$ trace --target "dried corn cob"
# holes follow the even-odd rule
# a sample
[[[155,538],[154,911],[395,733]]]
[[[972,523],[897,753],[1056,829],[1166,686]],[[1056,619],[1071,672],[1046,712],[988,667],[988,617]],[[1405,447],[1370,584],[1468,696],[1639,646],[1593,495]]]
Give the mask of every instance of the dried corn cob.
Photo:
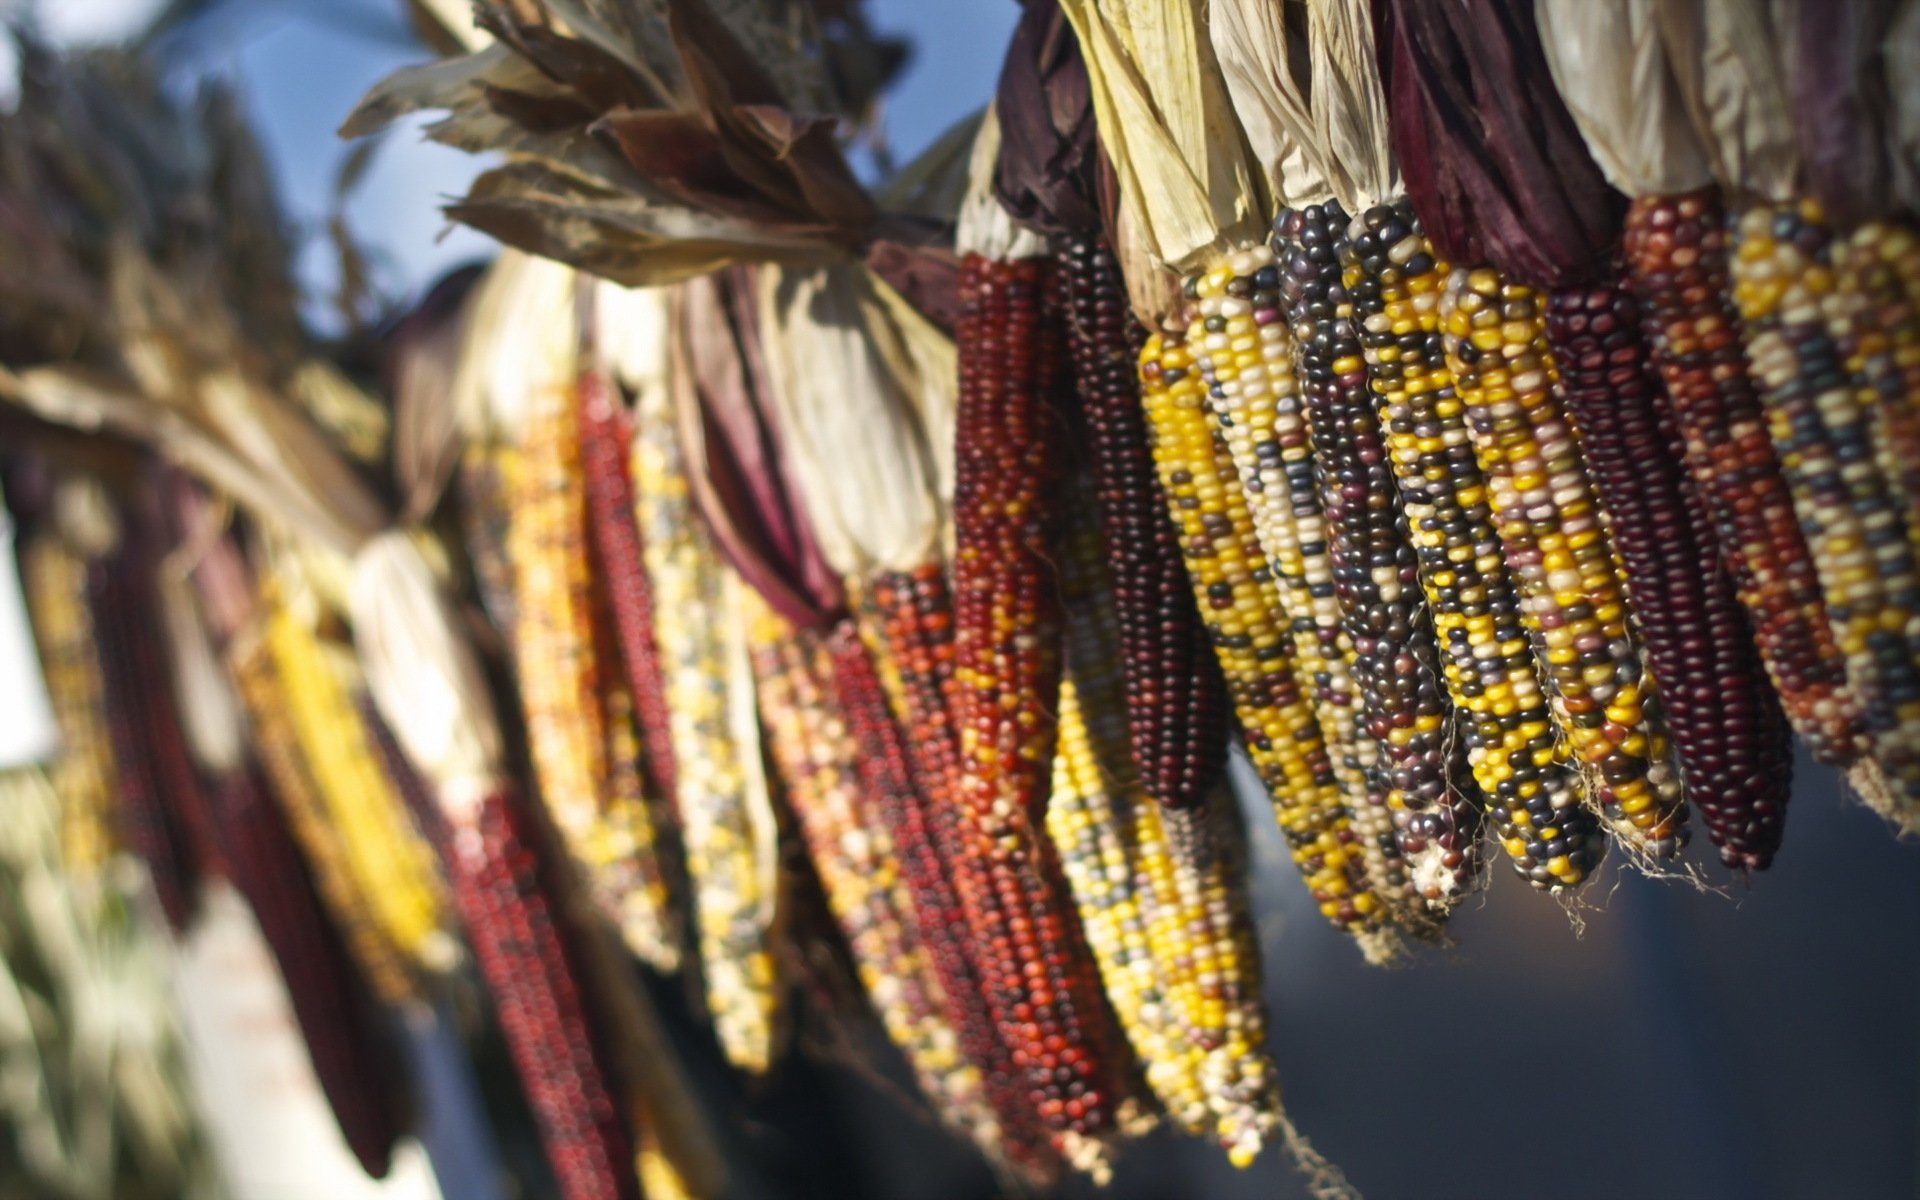
[[[1857,396],[1822,319],[1822,305],[1834,289],[1827,230],[1811,200],[1796,205],[1751,207],[1739,216],[1732,267],[1734,295],[1744,324],[1747,356],[1802,531],[1812,552],[1829,620],[1845,662],[1848,688],[1857,703],[1875,761],[1887,776],[1898,802],[1910,813],[1920,804],[1920,566],[1907,532],[1897,484],[1881,472],[1870,442],[1875,408]]]
[[[583,371],[577,385],[583,472],[588,506],[588,523],[595,547],[599,586],[609,603],[621,663],[645,752],[645,772],[670,809],[676,796],[673,749],[661,659],[655,633],[652,591],[635,516],[629,461],[632,430],[614,394],[612,380],[600,371]]]
[[[598,644],[587,534],[587,499],[581,472],[578,410],[565,389],[548,387],[529,395],[519,442],[505,461],[504,496],[509,514],[506,548],[512,570],[517,622],[511,637],[530,751],[539,792],[598,904],[616,920],[632,950],[662,972],[678,967],[678,946],[670,920],[671,900],[656,861],[655,821],[644,796],[614,791],[608,754],[609,726],[601,677],[606,665]]]
[[[961,1052],[958,1036],[946,1019],[947,1002],[919,934],[900,863],[886,824],[866,806],[857,766],[858,744],[833,692],[833,663],[819,634],[793,628],[762,603],[750,605],[750,636],[762,718],[770,754],[788,803],[797,818],[833,914],[846,937],[863,984],[884,1027],[913,1068],[921,1088],[944,1121],[970,1134],[987,1155],[998,1155],[999,1125],[986,1099],[981,1073]]]
[[[1824,307],[1827,321],[1862,403],[1873,411],[1871,433],[1876,460],[1884,477],[1898,487],[1909,541],[1920,539],[1920,235],[1906,225],[1889,220],[1875,220],[1834,241],[1835,286]]]
[[[1420,578],[1441,644],[1446,683],[1458,713],[1470,767],[1486,800],[1496,833],[1517,871],[1536,887],[1553,891],[1588,879],[1605,852],[1597,817],[1582,805],[1582,786],[1556,745],[1552,717],[1539,682],[1517,592],[1503,556],[1487,489],[1445,358],[1438,320],[1438,300],[1445,274],[1403,203],[1371,209],[1354,220],[1339,245],[1343,279],[1420,570]]]
[[[1269,248],[1243,249],[1230,264],[1190,281],[1187,289],[1200,311],[1187,339],[1204,382],[1216,435],[1230,451],[1260,549],[1264,554],[1294,649],[1349,817],[1369,889],[1397,914],[1417,911],[1411,876],[1395,832],[1386,779],[1380,773],[1380,742],[1360,728],[1360,697],[1352,675],[1353,646],[1345,631],[1332,568],[1305,411],[1293,371],[1293,342],[1278,295],[1279,272]]]
[[[1214,1131],[1237,1166],[1250,1163],[1271,1131],[1278,1111],[1273,1066],[1265,1051],[1257,956],[1237,874],[1210,835],[1234,817],[1231,798],[1217,794],[1202,807],[1162,811],[1144,794],[1125,749],[1126,726],[1116,671],[1118,635],[1102,540],[1090,524],[1076,528],[1062,556],[1063,593],[1068,612],[1067,662],[1059,704],[1060,742],[1047,821],[1108,992],[1155,1092],[1179,1124],[1191,1132]]]
[[[456,900],[564,1200],[637,1200],[639,1193],[631,1139],[611,1095],[584,1008],[578,962],[563,943],[556,885],[542,868],[541,833],[511,794],[497,791],[477,800],[454,844],[449,872]]]
[[[1442,294],[1439,313],[1447,360],[1464,406],[1477,460],[1488,482],[1497,526],[1518,586],[1524,619],[1540,650],[1552,709],[1611,831],[1637,853],[1660,860],[1675,856],[1686,841],[1686,809],[1659,706],[1646,683],[1640,655],[1629,629],[1625,594],[1590,482],[1578,459],[1574,434],[1554,396],[1555,368],[1546,346],[1542,298],[1524,286],[1503,283],[1495,271],[1454,269]]]
[[[856,760],[871,826],[885,829],[898,853],[911,896],[911,910],[924,948],[939,983],[949,1019],[968,1061],[979,1071],[1002,1138],[1002,1150],[1010,1162],[1037,1175],[1047,1174],[1049,1151],[1020,1072],[993,1022],[970,957],[966,921],[954,880],[956,870],[941,850],[951,844],[951,812],[937,812],[915,785],[914,771],[873,654],[851,624],[842,624],[829,638],[837,698],[857,737],[859,752]]]
[[[1389,913],[1364,882],[1363,867],[1317,723],[1301,694],[1288,639],[1277,627],[1278,597],[1256,541],[1247,507],[1223,450],[1214,446],[1190,353],[1181,342],[1154,335],[1141,352],[1142,392],[1156,466],[1173,516],[1181,531],[1183,553],[1253,764],[1270,791],[1296,863],[1324,917],[1355,934],[1371,960],[1392,957],[1396,944],[1385,928]]]
[[[1679,436],[1655,402],[1658,388],[1640,332],[1638,305],[1621,288],[1604,285],[1555,292],[1548,302],[1547,331],[1560,372],[1563,397],[1624,569],[1642,646],[1669,719],[1688,795],[1728,867],[1764,870],[1779,847],[1793,765],[1783,716],[1764,673],[1705,510],[1685,470]]]
[[[1221,776],[1226,751],[1226,702],[1216,663],[1208,649],[1154,470],[1138,398],[1137,353],[1145,333],[1131,316],[1118,265],[1109,247],[1095,237],[1072,238],[1058,254],[1071,305],[1068,334],[1099,510],[1108,545],[1117,549],[1113,577],[1131,754],[1150,796],[1176,808],[1197,803]]]
[[[34,537],[19,551],[23,583],[44,676],[61,737],[61,750],[48,772],[60,805],[62,859],[70,871],[84,873],[101,869],[115,849],[114,806],[118,785],[109,730],[107,702],[92,617],[87,605],[87,571],[85,561],[54,533]]]
[[[1395,485],[1384,432],[1374,406],[1337,252],[1346,238],[1347,216],[1336,200],[1283,212],[1275,224],[1275,250],[1282,260],[1278,290],[1292,323],[1332,571],[1366,733],[1376,739],[1400,846],[1411,866],[1417,893],[1440,912],[1470,891],[1478,874],[1481,811],[1456,740],[1432,625],[1419,584],[1417,560]]]
[[[646,572],[651,585],[674,752],[677,801],[694,902],[700,959],[715,1027],[729,1060],[750,1071],[765,1070],[771,1059],[777,986],[768,941],[774,906],[774,832],[764,786],[743,633],[731,607],[739,587],[726,572],[691,506],[669,399],[662,388],[642,391],[630,466]]]
[[[317,889],[361,971],[383,1002],[396,1003],[417,997],[420,986],[411,961],[379,918],[341,833],[333,821],[290,712],[286,686],[278,672],[264,637],[243,633],[226,647],[227,665],[249,724],[249,737],[270,790],[305,857]]]
[[[280,811],[248,766],[219,781],[212,791],[212,804],[234,883],[252,909],[279,968],[317,1078],[346,1143],[369,1176],[385,1176],[395,1140],[405,1132],[402,1081],[396,1075],[397,1056],[384,1047],[385,1017],[347,954],[339,932],[322,907],[306,865]]]
[[[325,818],[336,837],[351,887],[362,897],[385,939],[420,968],[445,969],[454,951],[442,929],[444,894],[429,848],[409,820],[402,799],[382,768],[361,714],[341,676],[341,663],[331,662],[308,618],[286,603],[270,597],[263,633],[287,717]]]
[[[953,716],[957,737],[960,851],[968,860],[960,891],[976,938],[987,938],[981,974],[997,1023],[1029,1077],[1041,1116],[1068,1161],[1099,1174],[1115,1105],[1116,1050],[1094,967],[1082,948],[1042,823],[1053,748],[1053,713],[1058,685],[1058,597],[1048,548],[1048,508],[1060,444],[1053,402],[1061,353],[1058,326],[1042,311],[1050,300],[1045,260],[994,261],[972,253],[963,258],[957,338],[960,384],[956,431]]]
[[[1817,759],[1846,768],[1862,749],[1857,710],[1845,686],[1844,665],[1826,615],[1810,551],[1798,525],[1754,385],[1748,377],[1741,352],[1739,321],[1728,295],[1728,237],[1716,192],[1709,189],[1676,196],[1639,198],[1629,208],[1623,242],[1631,285],[1642,305],[1654,357],[1686,448],[1687,467],[1712,517],[1738,592],[1753,627],[1758,648],[1792,725]]]

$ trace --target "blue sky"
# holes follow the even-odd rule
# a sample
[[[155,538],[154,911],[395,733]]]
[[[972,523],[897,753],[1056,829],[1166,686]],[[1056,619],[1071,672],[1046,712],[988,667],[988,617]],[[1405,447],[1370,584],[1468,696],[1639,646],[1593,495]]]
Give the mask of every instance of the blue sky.
[[[322,236],[345,146],[333,136],[337,124],[368,86],[393,68],[420,57],[421,51],[396,40],[398,0],[241,0],[230,14],[204,23],[184,52],[194,66],[238,81],[281,178],[285,203],[307,232],[302,272],[316,289],[329,290],[335,278],[331,249]],[[875,27],[912,38],[915,56],[885,109],[886,131],[901,162],[913,156],[952,122],[986,101],[1018,9],[1013,0],[972,0],[960,4],[927,0],[868,0]],[[438,210],[445,198],[460,191],[479,164],[475,158],[423,142],[413,126],[392,134],[347,206],[352,229],[398,287],[414,290],[443,269],[491,250],[489,241],[465,229],[448,230]],[[39,5],[46,32],[62,40],[109,39],[138,26],[163,0],[52,0]]]

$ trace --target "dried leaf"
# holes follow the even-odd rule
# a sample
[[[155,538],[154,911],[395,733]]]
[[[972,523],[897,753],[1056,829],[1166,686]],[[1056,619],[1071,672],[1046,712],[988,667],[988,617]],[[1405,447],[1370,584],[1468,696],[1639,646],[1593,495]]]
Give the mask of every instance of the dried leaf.
[[[1777,31],[1784,42],[1784,58],[1808,193],[1821,205],[1824,216],[1842,229],[1888,215],[1895,209],[1894,165],[1889,156],[1888,128],[1895,110],[1885,58],[1886,38],[1896,12],[1897,0],[1852,0],[1838,5],[1801,0],[1780,6]]]
[[[1094,191],[1094,173],[1099,154],[1090,83],[1077,42],[1055,0],[1027,0],[1003,64],[994,104],[1002,139],[994,174],[993,192],[1015,221],[1049,236],[1098,229],[1100,214]]]
[[[982,120],[970,161],[968,191],[962,202],[956,229],[955,248],[959,255],[974,254],[997,260],[1043,255],[1048,252],[1046,238],[1027,227],[1016,224],[996,193],[994,183],[1001,145],[999,121],[995,110],[990,108]]]
[[[1777,38],[1766,0],[1664,0],[1655,9],[1673,72],[1694,127],[1707,151],[1716,179],[1733,193],[1752,193],[1769,200],[1787,200],[1798,191],[1800,164]]]

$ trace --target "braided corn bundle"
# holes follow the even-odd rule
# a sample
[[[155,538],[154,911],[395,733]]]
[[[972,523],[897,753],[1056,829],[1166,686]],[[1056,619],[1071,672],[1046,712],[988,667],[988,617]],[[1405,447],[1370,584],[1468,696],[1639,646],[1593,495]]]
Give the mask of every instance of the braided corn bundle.
[[[1489,807],[1489,818],[1516,871],[1537,888],[1558,891],[1589,879],[1606,851],[1597,817],[1583,805],[1583,787],[1560,748],[1490,501],[1442,344],[1438,303],[1445,275],[1403,201],[1356,216],[1339,245],[1343,279],[1419,568],[1421,581],[1439,640],[1447,687],[1458,713],[1470,768]]]
[[[1278,598],[1258,545],[1247,506],[1224,448],[1217,448],[1207,420],[1192,356],[1181,341],[1155,334],[1141,352],[1142,391],[1155,461],[1172,515],[1181,532],[1183,553],[1253,764],[1273,796],[1277,816],[1298,867],[1324,917],[1354,935],[1371,960],[1389,959],[1397,952],[1387,908],[1369,888],[1348,813],[1341,802],[1320,729],[1296,676],[1291,641],[1277,626]]]
[[[698,946],[708,1002],[720,1041],[730,1061],[748,1071],[763,1071],[771,1062],[777,990],[769,940],[775,902],[775,834],[764,780],[744,629],[734,604],[743,589],[724,568],[691,506],[669,399],[661,389],[640,390],[630,464],[645,568],[651,587],[675,767],[677,802],[693,898]]]
[[[1361,726],[1361,698],[1353,677],[1353,647],[1343,623],[1304,404],[1295,378],[1293,341],[1278,294],[1279,270],[1269,247],[1243,249],[1226,264],[1189,282],[1198,315],[1186,338],[1204,382],[1216,435],[1229,449],[1257,541],[1266,562],[1299,665],[1299,676],[1311,684],[1309,699],[1326,745],[1370,890],[1398,914],[1417,912],[1412,879],[1394,828],[1387,783],[1380,773],[1380,742]]]
[[[309,618],[270,587],[262,636],[290,726],[324,818],[333,831],[350,884],[371,908],[370,918],[419,973],[447,968],[454,950],[444,930],[445,895],[429,847],[412,824],[403,801],[380,762],[362,713],[343,674],[350,667],[323,645]]]
[[[1801,531],[1759,399],[1742,357],[1739,318],[1730,296],[1729,236],[1717,192],[1710,188],[1682,194],[1637,198],[1628,210],[1623,237],[1630,285],[1641,303],[1653,355],[1685,447],[1687,468],[1710,513],[1763,662],[1792,725],[1816,759],[1846,768],[1863,749],[1857,705],[1846,687],[1845,666],[1826,612],[1807,539]]]
[[[1539,649],[1553,712],[1610,830],[1637,854],[1660,860],[1676,856],[1686,841],[1686,808],[1663,720],[1628,626],[1627,597],[1590,483],[1578,458],[1574,433],[1554,395],[1555,368],[1545,343],[1543,299],[1529,288],[1504,283],[1492,269],[1453,270],[1442,293],[1439,314],[1447,360],[1464,407],[1475,454],[1489,485],[1494,516],[1517,582],[1524,620]]]
[[[1788,729],[1764,672],[1705,509],[1685,469],[1677,433],[1655,400],[1658,387],[1641,337],[1638,305],[1618,286],[1555,290],[1548,304],[1547,331],[1561,374],[1562,394],[1624,569],[1641,643],[1672,730],[1688,795],[1728,867],[1764,870],[1780,845],[1792,774]]]
[[[747,605],[755,677],[767,746],[785,798],[797,818],[833,914],[846,937],[863,984],[884,1028],[913,1068],[918,1083],[944,1121],[969,1134],[989,1157],[999,1154],[999,1124],[986,1098],[980,1071],[961,1052],[958,1036],[946,1019],[947,1002],[930,959],[924,952],[901,862],[886,823],[867,803],[857,765],[860,746],[833,693],[834,667],[825,642],[813,631],[795,629],[758,600]]]
[[[99,870],[115,851],[114,799],[118,785],[107,719],[106,696],[91,613],[87,604],[87,563],[55,533],[45,533],[27,542],[20,551],[20,569],[40,661],[61,738],[61,751],[49,769],[49,779],[59,800],[61,853],[63,861],[77,874]]]
[[[588,544],[587,501],[582,473],[578,411],[567,385],[551,383],[531,389],[512,452],[504,461],[503,499],[509,516],[505,547],[512,572],[516,620],[511,643],[533,767],[541,796],[597,903],[613,917],[633,951],[662,972],[678,967],[679,950],[671,915],[673,901],[658,861],[656,818],[643,793],[613,786],[605,679],[608,668],[599,640]]]
[[[1366,731],[1377,743],[1398,839],[1413,871],[1415,889],[1433,911],[1443,913],[1470,890],[1478,876],[1481,813],[1454,726],[1430,616],[1419,583],[1417,560],[1396,488],[1384,431],[1375,408],[1338,256],[1349,222],[1338,201],[1283,211],[1275,223],[1274,248],[1284,262],[1279,292],[1291,319],[1333,574]]]
[[[1756,205],[1739,214],[1732,265],[1733,293],[1744,324],[1747,357],[1802,530],[1807,539],[1836,642],[1845,660],[1847,684],[1858,706],[1875,762],[1885,772],[1902,812],[1920,805],[1920,563],[1908,535],[1897,480],[1885,476],[1872,448],[1876,406],[1859,398],[1821,315],[1834,287],[1829,232],[1811,200],[1794,205]]]

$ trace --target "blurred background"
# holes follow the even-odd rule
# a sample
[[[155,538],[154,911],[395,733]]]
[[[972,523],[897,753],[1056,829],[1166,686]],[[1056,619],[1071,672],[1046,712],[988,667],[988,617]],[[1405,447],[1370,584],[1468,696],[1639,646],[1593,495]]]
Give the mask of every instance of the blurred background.
[[[1370,1198],[1685,1197],[1734,1200],[1920,1197],[1920,846],[1898,844],[1880,820],[1845,800],[1833,774],[1801,761],[1785,850],[1774,868],[1750,885],[1708,868],[1712,891],[1610,870],[1569,913],[1496,867],[1491,889],[1452,922],[1460,945],[1397,970],[1372,970],[1311,911],[1262,798],[1244,789],[1256,851],[1257,892],[1277,1055],[1293,1121]],[[322,329],[339,328],[340,260],[328,227],[338,217],[368,256],[375,291],[392,302],[415,297],[444,270],[492,253],[484,237],[445,224],[438,206],[485,163],[417,139],[417,125],[401,128],[359,161],[333,130],[369,84],[424,53],[393,0],[217,0],[176,5],[153,48],[179,87],[211,75],[235,84],[256,123],[299,231],[311,317]],[[809,1107],[857,1152],[857,1161],[827,1164],[794,1147],[792,1194],[951,1197],[990,1195],[991,1181],[965,1151],[940,1139],[895,1093],[848,1069],[820,1067],[774,1079],[758,1104]],[[874,27],[912,39],[914,55],[883,111],[892,158],[903,163],[988,96],[1017,10],[1011,0],[869,0]],[[1212,1146],[1168,1136],[1149,1139],[1122,1155],[1110,1196],[1285,1199],[1305,1190],[1280,1151],[1237,1173]],[[164,14],[165,0],[47,0],[36,11],[43,32],[67,45],[119,38]]]

